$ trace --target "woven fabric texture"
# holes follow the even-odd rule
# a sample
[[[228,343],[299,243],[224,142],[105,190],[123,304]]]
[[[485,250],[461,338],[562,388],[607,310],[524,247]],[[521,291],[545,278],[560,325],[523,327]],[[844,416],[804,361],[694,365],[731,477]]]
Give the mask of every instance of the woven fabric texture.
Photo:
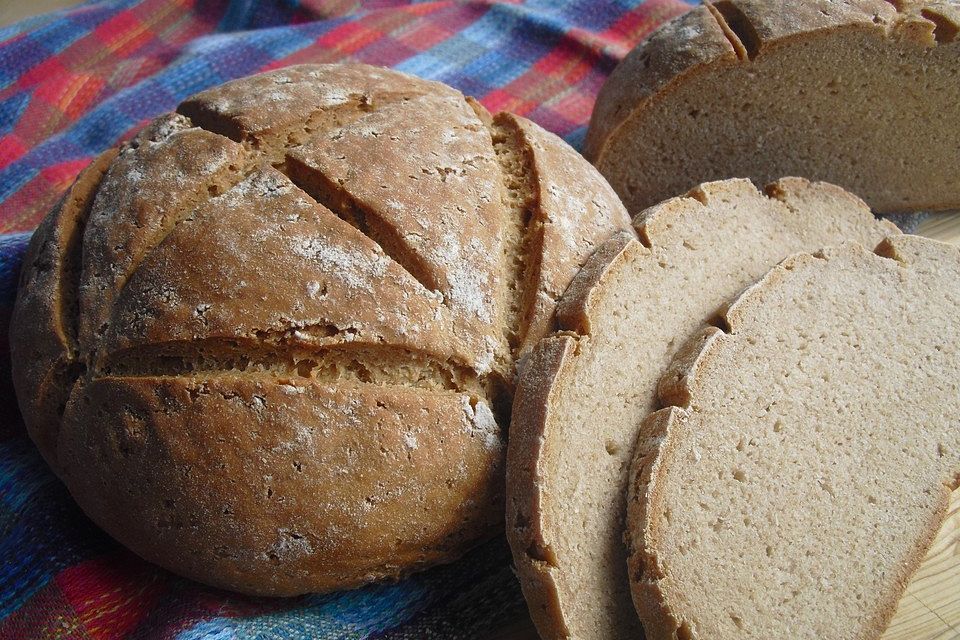
[[[6,331],[15,295],[19,262],[31,231],[93,156],[130,136],[146,121],[173,108],[188,95],[233,78],[294,63],[350,60],[382,65],[449,84],[481,100],[490,111],[508,110],[524,115],[580,146],[597,91],[618,60],[660,23],[690,8],[679,0],[462,1],[404,2],[397,0],[112,0],[88,2],[0,29],[0,339],[0,639],[53,638],[73,639],[165,638],[218,640],[232,638],[501,638],[526,610],[503,540],[494,540],[453,565],[436,568],[395,584],[377,585],[352,592],[278,600],[241,597],[178,578],[137,558],[90,524],[47,468],[24,433],[9,380],[9,352]]]

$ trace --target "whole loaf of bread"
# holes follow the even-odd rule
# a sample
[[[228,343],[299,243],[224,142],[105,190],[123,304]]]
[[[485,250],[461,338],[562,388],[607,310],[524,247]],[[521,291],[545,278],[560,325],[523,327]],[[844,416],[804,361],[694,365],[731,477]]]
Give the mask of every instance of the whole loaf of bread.
[[[86,514],[118,540],[151,562],[206,583],[253,594],[287,595],[352,587],[453,559],[502,528],[504,442],[518,357],[552,328],[555,302],[593,249],[630,222],[622,205],[600,175],[560,139],[519,116],[495,115],[448,86],[365,65],[303,65],[241,79],[198,94],[150,124],[130,142],[95,159],[39,228],[30,244],[10,333],[17,394],[30,435]]]

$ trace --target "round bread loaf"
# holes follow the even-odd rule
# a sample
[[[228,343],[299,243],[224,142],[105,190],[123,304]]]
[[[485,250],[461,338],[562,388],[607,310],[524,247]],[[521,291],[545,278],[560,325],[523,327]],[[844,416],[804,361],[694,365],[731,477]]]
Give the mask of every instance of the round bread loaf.
[[[454,559],[502,528],[504,442],[517,358],[552,328],[555,301],[596,246],[630,223],[624,208],[598,173],[557,137],[512,114],[489,115],[479,104],[444,85],[365,65],[294,66],[228,83],[194,96],[88,167],[33,236],[10,332],[16,389],[30,435],[86,513],[119,541],[150,561],[206,583],[253,594],[287,595],[352,587]]]

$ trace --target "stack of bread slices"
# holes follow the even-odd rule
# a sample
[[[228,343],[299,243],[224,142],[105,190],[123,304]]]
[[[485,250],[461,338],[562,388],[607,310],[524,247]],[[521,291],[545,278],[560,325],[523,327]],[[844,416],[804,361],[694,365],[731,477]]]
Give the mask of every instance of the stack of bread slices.
[[[960,41],[960,6],[952,2],[884,2],[880,0],[724,0],[706,3],[656,32],[620,65],[601,92],[588,135],[587,153],[635,215],[633,230],[620,232],[593,254],[558,304],[556,333],[542,340],[523,366],[513,412],[508,454],[507,528],[517,568],[537,629],[543,638],[610,639],[880,638],[905,588],[944,521],[951,493],[960,483],[960,249],[900,231],[872,213],[957,208],[960,203]]]

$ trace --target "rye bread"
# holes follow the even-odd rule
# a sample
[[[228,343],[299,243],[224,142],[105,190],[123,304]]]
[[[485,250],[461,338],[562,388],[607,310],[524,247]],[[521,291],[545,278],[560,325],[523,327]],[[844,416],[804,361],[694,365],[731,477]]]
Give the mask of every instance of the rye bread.
[[[854,244],[790,257],[741,295],[723,315],[725,330],[710,328],[686,346],[660,384],[660,398],[670,406],[651,415],[644,423],[636,450],[629,500],[630,575],[634,598],[649,639],[880,638],[904,589],[941,525],[951,492],[960,482],[960,248],[911,235],[886,239],[873,253]]]
[[[507,534],[530,611],[542,638],[610,639],[639,637],[640,624],[631,602],[623,534],[628,471],[639,424],[656,407],[656,383],[676,352],[722,305],[788,255],[851,239],[870,247],[897,230],[888,223],[876,220],[863,202],[835,186],[788,177],[766,187],[766,195],[745,179],[703,184],[686,196],[672,199],[643,212],[635,219],[636,233],[619,233],[598,250],[571,284],[558,309],[559,332],[541,341],[523,367],[514,408],[507,462]]]
[[[551,329],[555,302],[593,249],[630,221],[618,199],[596,170],[560,139],[524,119],[505,113],[494,116],[449,86],[366,65],[301,65],[245,78],[202,92],[150,124],[129,143],[100,157],[85,171],[31,239],[10,331],[16,389],[30,436],[87,514],[105,530],[145,559],[206,583],[254,594],[283,595],[344,589],[450,560],[502,530],[504,439],[511,401],[515,359]]]
[[[761,184],[787,174],[831,182],[860,195],[877,213],[960,208],[960,41],[960,5],[954,0],[719,0],[707,2],[664,26],[635,48],[615,70],[600,92],[586,139],[585,153],[610,182],[632,213],[704,181],[747,176]]]

